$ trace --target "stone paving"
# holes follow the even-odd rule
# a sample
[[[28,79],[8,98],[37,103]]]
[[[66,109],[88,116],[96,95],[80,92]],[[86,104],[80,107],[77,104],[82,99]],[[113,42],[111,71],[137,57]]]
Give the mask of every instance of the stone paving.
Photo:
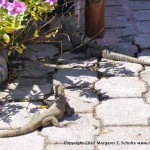
[[[53,126],[47,127],[25,135],[16,137],[0,139],[1,150],[20,150],[18,149],[27,150],[76,150],[80,149],[93,150],[126,150],[149,150],[150,144],[150,89],[149,91],[150,83],[150,67],[132,63],[95,58],[85,59],[83,53],[70,53],[63,56],[67,64],[58,65],[52,64],[49,60],[59,54],[58,48],[48,44],[41,47],[38,45],[29,45],[29,47],[22,56],[24,68],[17,68],[18,75],[18,79],[14,80],[6,89],[0,91],[0,99],[3,101],[16,101],[6,104],[0,113],[0,128],[11,127],[18,127],[26,124],[34,113],[38,111],[42,112],[43,110],[36,107],[41,104],[41,99],[46,97],[50,100],[54,100],[52,89],[52,78],[62,81],[65,88],[65,94],[70,97],[69,103],[75,110],[75,114],[70,117],[65,117],[59,123],[71,122],[70,126],[65,128],[58,128]],[[149,30],[150,24],[150,1],[134,0],[106,0],[105,6],[106,10],[105,38],[97,40],[101,45],[110,47],[113,51],[137,57],[140,59],[150,59],[150,34]]]

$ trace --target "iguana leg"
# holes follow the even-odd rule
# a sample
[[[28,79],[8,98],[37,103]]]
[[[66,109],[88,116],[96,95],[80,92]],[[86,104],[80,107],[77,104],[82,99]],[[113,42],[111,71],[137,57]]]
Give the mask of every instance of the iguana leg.
[[[29,122],[33,122],[35,120],[39,117],[40,112],[36,112],[31,118]]]
[[[57,119],[57,118],[54,117],[54,116],[51,116],[44,118],[42,122],[42,126],[44,127],[50,125],[52,123],[54,126],[59,127],[60,125]]]
[[[42,122],[42,127],[44,127],[50,125],[52,123],[54,126],[62,128],[63,127],[65,127],[69,125],[71,123],[65,123],[61,124],[57,121],[59,120],[53,116],[49,116],[49,117],[44,118]]]
[[[50,116],[45,118],[42,120],[42,127],[45,127],[51,124],[52,122],[52,117]]]

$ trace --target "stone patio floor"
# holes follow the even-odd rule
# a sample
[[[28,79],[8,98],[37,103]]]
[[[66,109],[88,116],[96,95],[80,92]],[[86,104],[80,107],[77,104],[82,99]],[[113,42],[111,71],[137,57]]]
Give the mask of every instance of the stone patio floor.
[[[19,70],[18,78],[8,85],[8,88],[0,92],[0,99],[5,100],[11,100],[18,101],[6,104],[0,113],[0,128],[7,127],[17,127],[25,125],[36,111],[44,111],[38,109],[37,106],[41,104],[40,99],[43,99],[45,96],[52,100],[52,78],[59,80],[62,82],[65,88],[65,94],[70,97],[69,103],[75,110],[75,114],[71,117],[66,117],[60,122],[74,122],[69,127],[61,128],[50,126],[22,136],[0,139],[0,149],[3,150],[58,150],[77,150],[79,149],[86,150],[149,150],[150,148],[150,67],[132,63],[96,58],[84,59],[84,54],[80,53],[70,53],[63,56],[67,63],[67,64],[57,69],[48,62],[34,61],[36,59],[43,57],[53,58],[60,51],[52,45],[46,44],[48,45],[30,45],[31,50],[26,50],[22,57],[23,57],[24,68]],[[150,59],[150,0],[105,0],[105,37],[102,39],[98,39],[98,42],[104,46],[109,46],[112,51],[136,57],[140,59]],[[75,66],[71,70],[69,66]],[[25,100],[19,103],[19,99]],[[29,100],[32,102],[25,102]]]

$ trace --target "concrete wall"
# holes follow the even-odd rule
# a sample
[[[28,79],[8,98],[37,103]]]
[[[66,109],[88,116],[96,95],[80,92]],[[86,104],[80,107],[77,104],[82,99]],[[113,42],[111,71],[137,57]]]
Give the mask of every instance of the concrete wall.
[[[85,33],[85,0],[74,0],[74,4],[75,14],[77,19],[79,31],[83,33]]]

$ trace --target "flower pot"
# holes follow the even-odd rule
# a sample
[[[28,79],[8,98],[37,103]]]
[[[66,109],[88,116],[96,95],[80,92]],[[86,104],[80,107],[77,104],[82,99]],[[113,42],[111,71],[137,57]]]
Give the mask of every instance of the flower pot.
[[[85,17],[85,32],[86,36],[95,38],[102,38],[104,35],[104,0],[86,0]]]
[[[0,50],[0,84],[5,81],[7,80],[8,76],[8,69],[7,65],[8,59],[7,51],[5,48],[4,50]]]

